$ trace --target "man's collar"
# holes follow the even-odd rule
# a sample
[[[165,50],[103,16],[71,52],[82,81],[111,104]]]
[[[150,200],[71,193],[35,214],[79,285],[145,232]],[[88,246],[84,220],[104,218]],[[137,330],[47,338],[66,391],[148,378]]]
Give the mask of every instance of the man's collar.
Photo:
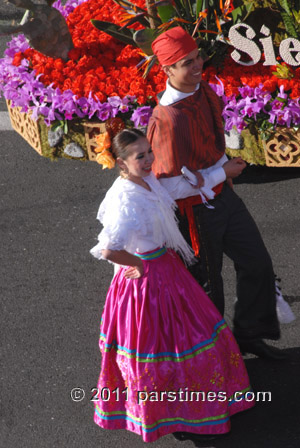
[[[178,90],[171,86],[168,79],[166,85],[166,90],[165,90],[161,99],[160,100],[159,104],[165,106],[167,106],[177,102],[185,98],[194,94],[194,92],[185,93]],[[195,90],[196,91],[199,89],[200,83],[198,83]]]

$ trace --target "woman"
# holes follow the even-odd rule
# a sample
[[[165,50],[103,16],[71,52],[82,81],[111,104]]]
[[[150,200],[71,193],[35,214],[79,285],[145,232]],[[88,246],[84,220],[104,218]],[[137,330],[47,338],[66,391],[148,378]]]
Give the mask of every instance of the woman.
[[[178,229],[174,213],[175,203],[153,174],[151,168],[154,158],[151,147],[141,130],[123,130],[113,140],[113,152],[122,174],[114,183],[100,206],[98,218],[103,225],[98,244],[90,251],[94,256],[121,265],[109,288],[101,322],[100,345],[102,356],[101,372],[98,384],[98,400],[95,404],[95,422],[105,429],[126,429],[141,435],[145,442],[151,442],[171,432],[180,440],[192,438],[195,442],[202,434],[221,434],[230,431],[230,416],[253,406],[253,402],[245,401],[245,393],[250,390],[248,376],[240,352],[228,326],[211,301],[185,267],[177,251],[186,263],[193,262],[193,254]]]

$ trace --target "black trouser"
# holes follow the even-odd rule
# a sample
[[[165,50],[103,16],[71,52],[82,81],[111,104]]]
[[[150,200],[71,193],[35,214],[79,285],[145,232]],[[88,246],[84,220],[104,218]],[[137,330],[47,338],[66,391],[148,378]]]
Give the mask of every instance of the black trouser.
[[[280,335],[276,309],[275,278],[271,259],[265,246],[259,231],[252,217],[243,202],[226,183],[222,192],[214,200],[208,201],[215,209],[210,209],[202,204],[193,207],[200,243],[200,262],[188,269],[204,288],[222,315],[224,314],[224,301],[223,282],[221,273],[224,253],[233,261],[236,272],[237,284],[237,301],[235,306],[234,323],[234,333],[238,338],[245,339],[265,338],[278,339]],[[180,222],[180,229],[190,244],[187,219],[178,215]]]

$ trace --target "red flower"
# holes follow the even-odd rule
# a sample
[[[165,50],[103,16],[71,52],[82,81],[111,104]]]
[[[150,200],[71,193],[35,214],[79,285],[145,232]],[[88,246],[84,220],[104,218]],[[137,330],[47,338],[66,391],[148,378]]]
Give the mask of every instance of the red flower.
[[[61,72],[57,70],[52,70],[51,75],[51,76],[53,79],[55,81],[59,83],[63,83],[64,81],[64,77],[62,73],[63,72]]]
[[[45,56],[30,48],[23,53],[15,54],[14,64],[19,65],[24,57],[30,61],[31,66],[38,74],[42,74],[41,81],[47,85],[53,83],[55,87],[59,87],[62,91],[70,89],[78,96],[87,96],[91,93],[102,102],[106,101],[108,96],[118,95],[122,97],[129,94],[137,96],[139,104],[144,104],[151,97],[155,97],[156,93],[164,89],[166,77],[164,73],[160,71],[158,65],[153,69],[145,82],[142,76],[142,71],[137,70],[136,66],[141,60],[140,50],[129,45],[125,45],[108,35],[96,29],[91,23],[91,18],[120,24],[121,15],[124,10],[112,0],[89,0],[79,6],[68,16],[67,21],[73,41],[74,47],[69,53],[69,60],[66,62],[61,59],[53,59]],[[145,8],[145,0],[134,0],[135,5]]]
[[[20,65],[23,58],[24,58],[24,54],[21,52],[19,52],[15,54],[13,59],[12,63],[14,66],[18,66]]]
[[[50,58],[30,48],[23,53],[17,53],[13,61],[13,65],[19,65],[24,57],[30,62],[30,67],[43,76],[39,79],[46,85],[53,83],[54,87],[58,87],[63,91],[69,89],[79,97],[91,95],[102,102],[106,101],[108,96],[119,96],[132,95],[137,97],[137,101],[141,106],[154,100],[157,94],[165,89],[166,75],[160,69],[158,65],[154,66],[148,75],[147,80],[143,79],[143,72],[136,67],[141,60],[140,50],[129,45],[125,45],[105,33],[98,30],[91,24],[91,19],[95,19],[120,24],[123,9],[112,0],[88,0],[80,5],[68,16],[67,21],[73,41],[74,47],[69,53],[69,61]],[[290,98],[298,98],[300,89],[300,68],[292,69],[294,77],[290,79],[280,79],[273,76],[274,67],[264,66],[262,62],[253,66],[243,66],[234,62],[229,53],[224,62],[224,67],[218,70],[213,67],[208,67],[203,74],[203,78],[211,83],[218,83],[216,76],[220,79],[224,86],[225,94],[228,96],[240,94],[238,88],[244,85],[255,87],[263,84],[265,90],[272,93],[281,85],[291,92]],[[141,8],[145,8],[145,0],[133,0],[133,2]],[[134,25],[135,30],[140,26]]]
[[[271,93],[275,91],[277,87],[277,79],[269,78],[271,79],[268,79],[263,82],[265,90]]]
[[[66,78],[68,79],[65,79],[63,83],[63,87],[62,90],[68,90],[72,88],[74,92],[75,93],[79,93],[75,91],[76,89],[74,85],[73,86],[72,82],[70,78]]]
[[[77,61],[80,57],[81,56],[81,52],[79,48],[74,48],[69,51],[68,56],[71,60]]]

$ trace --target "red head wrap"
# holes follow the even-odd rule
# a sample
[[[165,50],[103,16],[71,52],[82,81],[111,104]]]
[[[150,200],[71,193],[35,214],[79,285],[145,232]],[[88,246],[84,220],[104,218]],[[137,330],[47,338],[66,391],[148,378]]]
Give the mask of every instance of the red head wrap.
[[[152,43],[152,49],[154,53],[157,57],[161,65],[170,65],[174,64],[192,51],[197,48],[195,41],[182,27],[179,26],[172,28],[158,36]]]

